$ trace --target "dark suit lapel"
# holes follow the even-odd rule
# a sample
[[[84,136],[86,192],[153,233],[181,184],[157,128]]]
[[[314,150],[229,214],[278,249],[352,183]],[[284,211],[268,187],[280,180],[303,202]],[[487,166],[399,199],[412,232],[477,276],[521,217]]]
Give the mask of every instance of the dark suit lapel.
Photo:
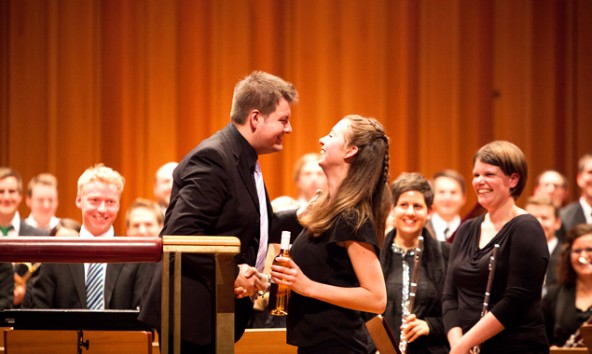
[[[243,183],[249,193],[254,204],[259,208],[259,205],[257,191],[253,174],[253,171],[251,171],[252,166],[249,166],[246,158],[241,158],[241,154],[240,147],[237,142],[232,133],[227,130],[228,128],[223,131],[223,135],[226,141],[230,146],[232,152],[236,167]]]
[[[573,224],[574,226],[579,224],[586,223],[587,220],[582,207],[580,203],[578,201],[578,207],[574,216],[574,222]]]
[[[49,233],[45,231],[41,230],[29,225],[22,219],[21,219],[19,227],[19,235],[22,236],[47,236]]]
[[[111,308],[109,306],[117,280],[121,272],[123,264],[119,263],[114,263],[112,264],[108,264],[106,268],[106,276],[104,292],[105,300],[105,309]]]
[[[67,264],[67,267],[72,278],[72,281],[76,290],[77,295],[81,304],[82,304],[83,308],[87,308],[86,298],[85,277],[85,271],[84,264]]]

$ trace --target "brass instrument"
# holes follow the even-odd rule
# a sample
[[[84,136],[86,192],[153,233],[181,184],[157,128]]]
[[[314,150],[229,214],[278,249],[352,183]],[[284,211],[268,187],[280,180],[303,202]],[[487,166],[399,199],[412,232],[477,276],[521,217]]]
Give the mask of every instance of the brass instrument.
[[[35,272],[39,267],[42,263],[17,263],[27,268],[23,275],[20,275],[15,272],[15,282],[19,285],[25,285],[30,278]]]
[[[424,244],[424,240],[423,236],[418,236],[418,244],[414,252],[414,266],[411,279],[409,286],[409,295],[407,300],[403,299],[403,308],[402,319],[404,324],[406,318],[412,313],[414,305],[419,278],[420,270],[420,265],[423,252]],[[406,354],[408,342],[404,338],[403,331],[401,331],[400,339],[399,348],[402,354]]]
[[[487,314],[489,305],[490,297],[491,290],[494,277],[495,269],[496,255],[499,248],[499,244],[495,244],[490,256],[488,268],[489,270],[488,278],[487,282],[481,314],[481,318]],[[471,354],[480,354],[480,345],[475,345],[470,351]]]

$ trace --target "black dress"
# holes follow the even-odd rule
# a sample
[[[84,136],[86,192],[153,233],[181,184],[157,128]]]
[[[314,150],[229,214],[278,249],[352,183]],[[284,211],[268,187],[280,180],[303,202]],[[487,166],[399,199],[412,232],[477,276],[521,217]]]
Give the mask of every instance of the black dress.
[[[424,250],[420,266],[419,280],[413,312],[418,318],[427,322],[430,330],[429,336],[420,336],[417,340],[408,344],[407,350],[409,354],[449,353],[449,347],[442,321],[441,304],[441,299],[449,251],[449,244],[436,240],[424,229],[422,234],[424,235]],[[403,252],[397,248],[392,246],[397,230],[392,230],[386,236],[380,259],[383,270],[387,289],[387,305],[384,316],[397,341],[400,337],[400,327],[402,323],[403,259],[408,267],[408,274],[412,274],[414,266],[413,252]]]
[[[489,308],[493,315],[501,322],[505,329],[481,345],[481,353],[548,353],[549,349],[541,307],[542,284],[549,259],[549,254],[543,229],[538,222],[530,213],[518,216],[507,222],[489,243],[480,250],[478,244],[484,215],[470,220],[460,226],[452,247],[443,298],[443,318],[446,331],[460,326],[464,334],[479,320],[488,276],[489,257],[496,243],[500,245],[497,255],[495,275],[492,288]]]
[[[287,343],[298,346],[300,352],[337,353],[368,353],[369,343],[369,338],[362,312],[337,306],[292,292],[288,308],[287,325]],[[354,231],[355,221],[347,221],[341,216],[333,227],[318,237],[311,237],[306,229],[295,239],[290,252],[292,257],[303,273],[313,281],[341,287],[358,287],[359,283],[346,249],[336,244],[339,242],[350,241],[363,242],[372,245],[377,255],[379,251],[375,228],[372,222],[366,222],[358,231]]]
[[[551,345],[562,346],[571,335],[576,332],[581,325],[592,317],[592,307],[585,312],[575,307],[576,299],[576,289],[572,286],[565,286],[557,284],[548,287],[548,290],[542,301],[542,306],[545,319],[547,334]]]

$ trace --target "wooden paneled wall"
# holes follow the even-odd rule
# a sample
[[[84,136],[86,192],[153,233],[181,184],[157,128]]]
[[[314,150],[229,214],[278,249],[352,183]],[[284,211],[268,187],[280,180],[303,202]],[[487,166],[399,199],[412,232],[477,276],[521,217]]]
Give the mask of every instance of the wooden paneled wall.
[[[419,171],[429,176],[441,168],[457,168],[470,184],[473,152],[493,139],[509,139],[521,147],[528,156],[531,178],[524,194],[532,192],[532,178],[543,169],[554,168],[566,173],[572,183],[572,199],[577,195],[575,180],[577,157],[592,149],[592,3],[588,0],[496,0],[492,1],[432,0],[4,0],[0,4],[0,163],[20,170],[26,180],[45,170],[58,176],[60,183],[60,215],[81,219],[74,203],[77,179],[86,167],[101,161],[121,172],[127,179],[117,232],[123,233],[124,210],[136,196],[151,197],[154,171],[164,162],[181,159],[194,145],[228,123],[233,84],[253,70],[266,70],[293,82],[300,92],[300,102],[293,110],[293,134],[286,139],[285,151],[262,158],[263,171],[271,198],[284,194],[295,195],[291,166],[302,153],[320,150],[318,141],[340,117],[352,112],[375,117],[384,123],[391,138],[391,178],[404,171]],[[475,196],[470,190],[467,210],[475,203]]]

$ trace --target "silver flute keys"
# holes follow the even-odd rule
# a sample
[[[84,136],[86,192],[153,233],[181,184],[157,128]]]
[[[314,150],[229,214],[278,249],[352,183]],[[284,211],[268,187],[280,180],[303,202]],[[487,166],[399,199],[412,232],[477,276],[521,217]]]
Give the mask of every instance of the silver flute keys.
[[[414,252],[414,268],[413,268],[411,280],[409,284],[409,294],[408,299],[403,298],[404,305],[402,315],[403,327],[407,326],[404,324],[407,317],[412,313],[414,305],[419,278],[421,261],[424,245],[424,240],[423,236],[419,236],[417,246]],[[406,354],[408,342],[404,338],[403,330],[401,331],[400,339],[399,348],[402,354]]]
[[[495,265],[497,252],[499,248],[499,244],[495,244],[491,255],[489,261],[488,269],[489,271],[487,282],[481,314],[481,318],[487,314],[489,306],[490,296],[493,281],[495,272]],[[475,345],[470,351],[471,354],[480,354],[480,345]]]

